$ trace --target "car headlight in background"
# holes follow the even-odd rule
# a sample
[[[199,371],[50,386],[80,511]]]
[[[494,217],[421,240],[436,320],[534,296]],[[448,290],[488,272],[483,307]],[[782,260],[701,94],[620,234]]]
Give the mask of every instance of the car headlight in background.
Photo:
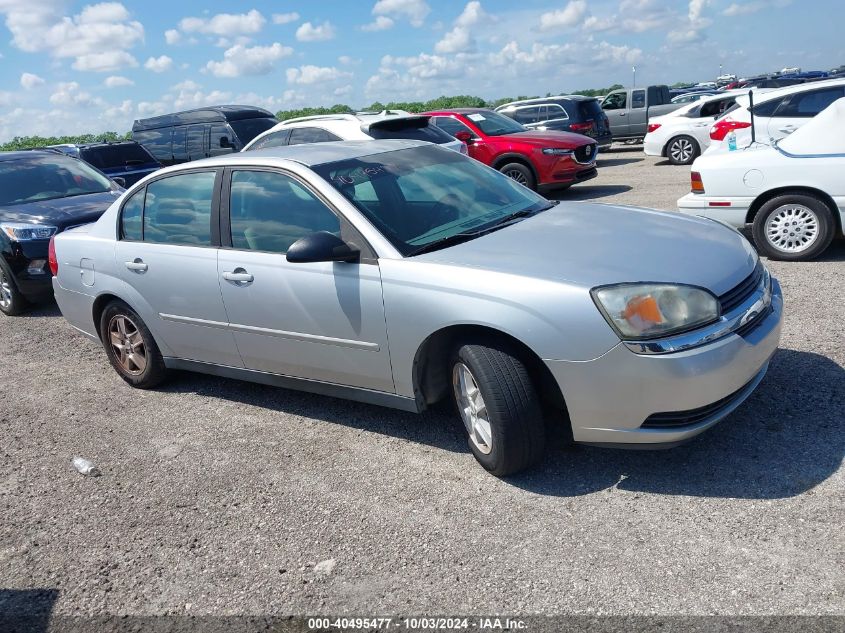
[[[54,235],[57,231],[57,227],[46,225],[18,223],[0,223],[0,228],[11,240],[19,242],[44,239],[48,239]]]
[[[559,148],[543,148],[542,153],[547,155],[562,156],[570,156],[574,154],[574,150]]]
[[[594,300],[608,322],[623,340],[641,340],[661,337],[688,330],[717,320],[721,314],[718,300],[708,291],[692,286],[669,284],[621,284],[597,288],[591,291]]]

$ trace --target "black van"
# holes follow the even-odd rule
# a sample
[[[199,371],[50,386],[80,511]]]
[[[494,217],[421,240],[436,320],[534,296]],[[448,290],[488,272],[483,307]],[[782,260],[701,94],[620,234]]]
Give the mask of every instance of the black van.
[[[258,107],[233,105],[221,105],[137,120],[133,123],[132,138],[147,149],[161,164],[166,166],[239,151],[256,136],[276,125],[278,121],[271,112]]]
[[[551,97],[530,99],[505,103],[494,110],[513,119],[530,129],[569,131],[593,137],[601,149],[610,146],[612,139],[608,120],[596,98],[577,95],[561,95]]]

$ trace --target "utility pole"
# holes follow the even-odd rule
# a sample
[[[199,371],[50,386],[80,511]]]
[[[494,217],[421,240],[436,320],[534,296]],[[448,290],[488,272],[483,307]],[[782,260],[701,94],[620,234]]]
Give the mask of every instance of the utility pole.
[[[636,87],[636,66],[632,66],[633,80],[633,82],[632,87]]]

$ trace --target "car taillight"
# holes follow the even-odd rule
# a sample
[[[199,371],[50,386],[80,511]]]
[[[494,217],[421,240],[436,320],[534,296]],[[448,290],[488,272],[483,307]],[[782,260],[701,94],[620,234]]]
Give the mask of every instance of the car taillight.
[[[648,134],[654,132],[661,127],[661,123],[650,123],[652,124],[648,124],[647,130]]]
[[[594,122],[590,121],[588,122],[574,123],[570,124],[570,131],[575,132],[583,132],[592,130],[594,126]]]
[[[747,122],[738,121],[728,118],[716,122],[712,127],[710,131],[710,137],[712,140],[721,141],[727,136],[730,131],[734,130],[743,129],[751,127],[751,123]]]
[[[704,193],[705,191],[702,179],[700,173],[693,171],[691,174],[691,191],[694,193]]]
[[[48,250],[48,262],[50,270],[53,276],[57,275],[59,266],[56,254],[55,245],[55,236],[50,238]]]

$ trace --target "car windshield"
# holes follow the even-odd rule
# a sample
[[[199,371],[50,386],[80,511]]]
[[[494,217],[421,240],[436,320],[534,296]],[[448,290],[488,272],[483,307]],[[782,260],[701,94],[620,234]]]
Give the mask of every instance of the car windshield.
[[[519,123],[508,117],[492,111],[484,111],[471,113],[464,115],[485,134],[489,136],[498,136],[525,132],[528,130]]]
[[[32,156],[19,159],[0,162],[0,205],[13,205],[74,196],[106,192],[112,189],[109,179],[80,160],[58,154],[46,156],[33,154]]]
[[[253,118],[229,121],[229,124],[244,146],[260,134],[272,128],[280,122],[274,118]]]
[[[422,146],[347,160],[318,165],[312,168],[349,200],[405,257],[444,244],[444,248],[455,237],[470,239],[510,218],[541,211],[551,205],[547,200],[498,172],[456,152],[433,146]]]

